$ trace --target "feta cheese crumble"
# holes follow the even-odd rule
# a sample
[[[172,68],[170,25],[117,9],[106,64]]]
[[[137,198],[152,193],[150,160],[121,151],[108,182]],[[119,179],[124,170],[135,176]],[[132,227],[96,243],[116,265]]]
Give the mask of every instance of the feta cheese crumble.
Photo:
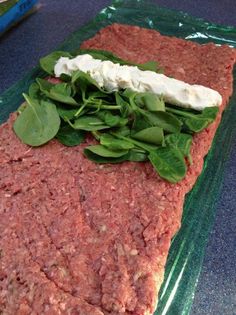
[[[216,91],[207,87],[199,85],[191,85],[185,82],[169,77],[163,74],[156,73],[152,71],[145,71],[141,70],[136,66],[121,65],[117,63],[95,59],[90,54],[83,54],[71,59],[67,57],[61,57],[57,62],[54,68],[55,77],[59,77],[62,74],[72,75],[73,71],[79,70],[89,74],[97,83],[101,87],[109,91],[114,91],[128,88],[134,91],[141,92],[151,92],[163,97],[164,101],[171,104],[186,108],[191,108],[197,110],[202,110],[205,108],[213,106],[220,106],[222,102],[222,96]]]

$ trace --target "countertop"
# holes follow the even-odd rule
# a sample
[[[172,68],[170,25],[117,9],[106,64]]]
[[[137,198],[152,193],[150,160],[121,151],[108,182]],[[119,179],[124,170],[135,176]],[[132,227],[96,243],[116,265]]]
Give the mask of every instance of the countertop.
[[[16,82],[30,69],[37,64],[39,58],[56,48],[67,36],[90,20],[103,8],[112,2],[105,0],[98,1],[94,0],[73,0],[69,1],[57,0],[41,0],[38,12],[29,17],[10,30],[0,38],[0,94]],[[210,234],[203,265],[190,315],[236,315],[236,271],[235,267],[236,257],[236,163],[236,140],[235,138],[228,160],[222,188],[217,204],[215,223]],[[193,1],[187,0],[157,0],[152,2],[162,6],[183,11],[195,16],[220,24],[236,26],[236,7],[235,0],[197,0]]]

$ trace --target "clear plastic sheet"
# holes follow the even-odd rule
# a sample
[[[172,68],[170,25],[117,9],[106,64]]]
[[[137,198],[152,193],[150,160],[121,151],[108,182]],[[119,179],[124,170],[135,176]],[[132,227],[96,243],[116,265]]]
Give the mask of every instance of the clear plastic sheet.
[[[236,101],[236,93],[234,93],[224,114],[220,125],[215,136],[212,147],[205,160],[204,169],[193,189],[186,197],[181,229],[173,239],[167,263],[164,282],[159,293],[159,302],[155,315],[170,315],[174,314],[183,315],[189,314],[203,259],[208,236],[214,220],[215,212],[215,204],[220,191],[225,165],[232,143],[233,136],[236,135],[236,127],[234,119],[236,115],[236,106],[232,106]],[[75,50],[83,40],[91,37],[101,28],[109,24],[116,22],[137,25],[158,30],[163,34],[184,38],[202,43],[211,41],[217,44],[226,44],[236,47],[236,29],[232,27],[226,27],[208,23],[200,19],[193,18],[183,13],[161,8],[142,0],[130,0],[126,1],[114,1],[112,5],[102,10],[96,18],[73,34],[59,47],[64,50]],[[18,107],[22,100],[21,92],[26,91],[31,82],[38,76],[43,76],[38,66],[31,71],[21,80],[0,96],[0,122],[5,121],[10,113]],[[236,91],[236,86],[234,82],[234,91]]]

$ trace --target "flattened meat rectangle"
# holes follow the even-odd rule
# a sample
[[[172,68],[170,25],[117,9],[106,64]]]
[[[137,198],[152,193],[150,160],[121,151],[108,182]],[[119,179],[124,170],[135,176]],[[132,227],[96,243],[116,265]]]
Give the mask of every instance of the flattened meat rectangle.
[[[191,189],[202,169],[204,156],[208,151],[220,120],[221,114],[232,92],[232,70],[236,57],[235,50],[227,46],[203,45],[172,37],[162,36],[158,32],[133,26],[114,24],[103,29],[93,38],[83,43],[82,47],[110,50],[122,58],[140,63],[150,60],[157,60],[166,74],[187,82],[201,84],[215,89],[221,93],[223,101],[217,120],[201,133],[194,136],[192,148],[193,165],[189,167],[186,178],[178,184],[171,184],[161,179],[155,172],[149,163],[126,163],[114,165],[96,165],[83,156],[83,145],[71,148],[64,147],[55,140],[40,148],[31,149],[19,141],[12,130],[14,115],[0,127],[0,261],[0,313],[6,315],[46,314],[115,315],[121,314],[148,315],[154,312],[157,302],[158,291],[163,280],[164,269],[172,237],[180,227],[185,194]]]

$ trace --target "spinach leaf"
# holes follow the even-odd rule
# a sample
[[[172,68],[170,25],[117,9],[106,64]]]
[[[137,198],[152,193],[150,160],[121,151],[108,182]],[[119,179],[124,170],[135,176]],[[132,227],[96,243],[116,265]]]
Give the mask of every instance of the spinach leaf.
[[[158,72],[162,72],[164,71],[160,68],[159,67],[158,62],[154,61],[149,61],[141,64],[137,64],[137,65],[140,70],[149,71]]]
[[[132,138],[148,143],[159,145],[161,145],[164,139],[164,136],[163,129],[159,127],[148,127],[150,128],[143,129],[134,134],[132,134]]]
[[[184,120],[184,124],[192,131],[195,132],[199,132],[206,128],[208,125],[214,121],[217,115],[219,109],[217,108],[219,107],[208,107],[210,108],[206,108],[199,114],[194,115],[191,117],[187,118]]]
[[[136,113],[132,116],[134,117],[133,120],[131,132],[131,134],[135,134],[135,133],[147,128],[151,127],[154,125],[150,123],[148,119],[144,119],[146,118],[139,112],[134,112]]]
[[[31,98],[25,94],[23,94],[28,104],[27,106],[18,117],[15,122],[13,127],[15,132],[20,139],[25,143],[32,146],[39,146],[45,143],[54,138],[58,131],[60,126],[60,119],[56,109],[56,106],[52,103],[42,100],[41,103]]]
[[[78,105],[78,104],[72,96],[71,98],[72,90],[70,84],[66,83],[61,83],[53,86],[50,90],[47,96],[50,98],[59,102],[71,105]]]
[[[115,94],[115,100],[117,105],[120,106],[120,110],[121,114],[123,117],[127,117],[130,113],[131,115],[132,110],[131,110],[129,102],[126,102],[120,94],[120,93],[116,91]]]
[[[112,92],[109,92],[100,87],[98,83],[87,73],[78,70],[74,72],[73,71],[71,81],[74,85],[76,83],[78,88],[84,93],[87,91],[88,87],[93,87],[97,89],[101,92],[105,94],[109,94]]]
[[[94,115],[85,115],[80,117],[73,122],[75,123],[70,125],[75,129],[78,129],[88,131],[95,131],[105,129],[107,129],[111,127],[107,125],[101,119]]]
[[[119,128],[116,128],[113,132],[114,135],[118,137],[123,137],[130,136],[130,128],[127,126],[123,126]]]
[[[218,111],[218,107],[212,107],[206,108],[201,112],[200,113],[194,110],[173,107],[168,106],[167,109],[168,112],[178,115],[182,121],[184,125],[185,129],[186,129],[192,132],[199,132],[201,131],[214,121],[217,115]]]
[[[129,114],[136,113],[137,113],[139,108],[137,104],[135,102],[135,98],[138,93],[139,92],[134,91],[130,89],[126,89],[121,93],[120,93],[122,97],[123,97],[127,100],[129,104],[128,109],[129,107]]]
[[[86,149],[100,156],[105,157],[120,157],[128,153],[128,150],[113,150],[109,149],[106,147],[102,145],[90,145],[92,146],[88,146]]]
[[[182,124],[182,122],[177,118],[173,114],[161,111],[151,112],[150,112],[143,110],[140,109],[140,114],[141,112],[144,117],[144,119],[148,120],[151,125],[153,126],[157,126],[164,129],[164,130],[168,132],[175,133],[180,132]]]
[[[84,153],[86,157],[93,161],[97,163],[117,163],[122,162],[127,160],[128,156],[128,150],[124,150],[114,151],[109,149],[102,145],[92,145],[94,146],[89,146],[84,149]]]
[[[159,111],[165,111],[165,104],[162,98],[159,98],[156,94],[148,92],[143,92],[145,93],[138,93],[135,97],[135,101],[138,106],[143,107],[152,112]]]
[[[76,130],[71,127],[70,125],[66,124],[67,125],[63,125],[59,130],[56,136],[56,137],[61,144],[68,146],[74,146],[78,145],[84,141],[85,137],[85,132],[80,130]]]
[[[30,85],[28,93],[30,98],[33,99],[40,100],[41,96],[40,88],[38,84],[35,82]]]
[[[126,118],[120,117],[122,116],[112,114],[110,111],[101,111],[97,113],[97,116],[105,122],[105,124],[111,127],[120,127],[124,126],[128,123],[128,119]]]
[[[179,149],[172,147],[160,147],[153,151],[148,155],[148,158],[160,176],[165,179],[172,183],[175,183],[183,179],[186,173],[186,166],[184,158],[182,154]]]
[[[46,80],[38,78],[36,80],[42,93],[43,93],[49,98],[56,101],[67,104],[72,105],[77,105],[77,102],[70,96],[73,92],[71,85],[68,83],[61,83],[55,84],[51,83]]]
[[[51,75],[54,75],[54,68],[56,63],[60,57],[67,57],[71,58],[72,57],[70,53],[63,51],[56,51],[40,59],[40,65],[43,70],[47,73]]]
[[[215,107],[210,107],[203,109],[201,116],[209,119],[210,122],[213,122],[216,118],[219,111],[219,107],[213,106]]]
[[[139,93],[136,91],[134,91],[128,88],[124,90],[122,94],[122,96],[123,96],[128,99],[130,100],[134,100],[135,96]]]
[[[84,155],[90,160],[96,163],[100,163],[103,164],[108,163],[115,164],[123,162],[128,160],[129,156],[129,153],[126,154],[120,157],[103,157],[96,154],[86,148],[84,150]]]
[[[196,116],[197,117],[188,118],[184,119],[184,124],[190,131],[195,132],[199,132],[201,131],[208,126],[210,122],[209,119],[205,118],[198,117]]]
[[[120,134],[113,132],[112,131],[112,135],[113,135],[118,138],[121,139],[125,140],[135,145],[137,148],[142,149],[148,152],[150,152],[156,149],[157,147],[158,146],[148,143],[138,140],[131,138],[127,136],[124,136]]]
[[[117,151],[118,150],[128,150],[134,148],[134,144],[124,139],[118,139],[113,136],[109,134],[104,133],[100,138],[100,143],[107,148],[111,150]]]
[[[37,78],[36,81],[39,87],[40,91],[46,95],[47,97],[48,95],[48,94],[53,86],[54,86],[54,84],[45,79],[39,78]]]
[[[60,80],[64,82],[71,82],[71,76],[64,73],[63,72],[60,76]]]
[[[75,116],[78,111],[78,109],[73,109],[75,108],[71,109],[69,106],[69,108],[64,106],[60,104],[57,104],[57,110],[59,115],[63,120],[67,122],[69,120],[71,120],[76,117]]]
[[[190,152],[192,141],[192,136],[188,134],[182,133],[177,133],[175,134],[170,134],[166,136],[165,137],[165,142],[166,146],[174,147],[179,149],[183,155],[183,156],[188,157],[188,158],[191,164],[191,157]]]
[[[127,160],[135,162],[142,162],[147,160],[147,156],[148,156],[146,151],[136,148],[132,148],[134,149],[129,150],[129,154]]]
[[[106,93],[102,91],[98,90],[99,91],[90,91],[89,96],[89,100],[100,100],[102,97],[102,99],[106,99],[108,97],[107,93]]]

